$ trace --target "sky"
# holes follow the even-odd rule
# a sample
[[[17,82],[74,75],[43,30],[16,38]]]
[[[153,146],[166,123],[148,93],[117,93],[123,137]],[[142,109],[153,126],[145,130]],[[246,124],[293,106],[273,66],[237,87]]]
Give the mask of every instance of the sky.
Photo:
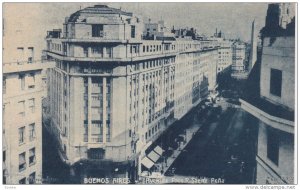
[[[255,18],[256,24],[256,30],[259,31],[264,26],[268,3],[194,3],[190,2],[188,3],[105,3],[109,6],[116,8],[122,8],[122,10],[132,12],[142,18],[146,23],[150,17],[153,22],[161,19],[165,21],[168,27],[172,28],[173,24],[175,27],[193,27],[197,29],[198,33],[205,34],[209,36],[213,34],[217,28],[225,33],[225,37],[230,38],[241,38],[242,40],[249,41],[251,33],[251,23]],[[45,13],[43,16],[48,27],[52,26],[55,28],[61,28],[63,22],[65,17],[78,10],[78,9],[93,5],[98,3],[42,3],[41,6]]]
[[[255,19],[257,32],[264,26],[268,3],[262,3],[198,3],[191,2],[185,3],[181,2],[175,3],[139,3],[135,2],[127,3],[106,3],[108,6],[121,9],[128,12],[132,12],[147,22],[149,17],[154,23],[161,19],[165,21],[167,27],[171,28],[175,25],[175,28],[181,28],[192,27],[196,29],[199,34],[204,34],[208,36],[212,36],[216,29],[220,30],[224,33],[226,38],[236,39],[239,38],[246,42],[250,41],[252,21]],[[29,41],[43,49],[45,48],[45,38],[47,30],[62,28],[65,18],[80,9],[100,3],[52,3],[4,3],[3,9],[4,19],[4,26],[12,31],[21,29],[24,34],[19,36],[24,40]],[[7,45],[12,44],[7,37]],[[13,40],[17,39],[13,35]],[[7,15],[11,17],[9,19]]]

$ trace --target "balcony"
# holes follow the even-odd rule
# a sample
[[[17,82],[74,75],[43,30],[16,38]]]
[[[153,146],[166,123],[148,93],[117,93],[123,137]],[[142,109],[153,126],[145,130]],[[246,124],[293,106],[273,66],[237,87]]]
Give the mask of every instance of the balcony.
[[[240,99],[242,109],[243,109],[271,127],[290,133],[294,133],[294,111],[289,110],[282,106],[273,104],[270,102],[262,98],[246,98],[244,99]]]
[[[128,41],[117,37],[113,38],[111,37],[107,37],[107,34],[106,36],[104,32],[103,35],[100,37],[94,37],[76,38],[72,37],[64,38],[59,37],[59,38],[51,36],[52,35],[47,36],[46,40],[56,40],[61,42],[76,43],[127,43]]]
[[[101,62],[99,61],[108,62],[123,62],[138,61],[147,59],[151,59],[169,56],[173,56],[177,55],[181,53],[196,52],[209,51],[214,50],[217,48],[214,46],[205,47],[207,45],[200,41],[193,41],[189,42],[189,47],[186,43],[183,49],[182,46],[182,42],[170,41],[144,40],[133,41],[131,40],[127,41],[123,40],[118,40],[108,39],[97,37],[92,38],[72,39],[58,39],[62,42],[69,42],[102,43],[122,43],[128,47],[122,46],[122,52],[123,51],[127,51],[126,55],[120,54],[119,56],[118,52],[121,51],[120,49],[115,50],[116,47],[121,48],[120,46],[114,45],[108,52],[104,53],[93,53],[91,49],[79,50],[73,55],[60,53],[48,48],[47,53],[48,55],[57,59],[68,61],[82,61]],[[169,44],[168,46],[165,44]]]
[[[103,135],[92,134],[91,137],[91,142],[94,143],[98,143],[103,142]]]

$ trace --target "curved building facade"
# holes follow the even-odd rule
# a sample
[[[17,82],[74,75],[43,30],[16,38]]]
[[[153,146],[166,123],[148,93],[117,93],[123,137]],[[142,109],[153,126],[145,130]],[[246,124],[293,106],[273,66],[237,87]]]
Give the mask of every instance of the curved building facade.
[[[182,117],[208,95],[216,87],[217,49],[213,47],[206,48],[201,41],[189,39],[180,39],[172,38],[157,40],[143,40],[144,23],[133,14],[105,6],[96,5],[78,11],[66,18],[63,31],[57,30],[49,31],[47,38],[47,48],[46,52],[48,59],[55,60],[57,66],[48,72],[49,90],[48,94],[49,110],[48,114],[51,124],[48,128],[56,138],[60,148],[62,159],[71,165],[83,159],[118,162],[139,161],[138,157],[143,157],[143,150],[158,138],[162,132],[168,128],[172,123]]]

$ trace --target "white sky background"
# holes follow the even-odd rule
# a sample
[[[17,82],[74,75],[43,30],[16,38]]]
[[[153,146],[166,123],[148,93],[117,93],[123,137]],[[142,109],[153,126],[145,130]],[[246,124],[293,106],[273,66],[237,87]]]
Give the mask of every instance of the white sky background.
[[[132,12],[137,15],[141,15],[145,22],[147,22],[149,17],[155,22],[162,18],[170,29],[174,24],[175,28],[182,27],[192,27],[196,28],[198,33],[203,34],[212,35],[215,31],[215,29],[222,30],[227,38],[241,38],[242,40],[249,41],[251,33],[251,23],[255,18],[257,25],[257,32],[264,26],[267,8],[267,3],[191,3],[193,2],[185,3],[142,3],[133,2],[129,3],[105,3],[113,8],[118,8],[122,7],[122,10]],[[40,22],[37,28],[37,33],[43,32],[46,36],[46,31],[55,28],[61,28],[65,18],[74,12],[80,9],[88,6],[92,6],[97,3],[53,3],[34,3],[36,6],[32,6],[33,3],[22,3],[22,10],[26,15],[26,12],[38,11],[43,13],[38,19]],[[38,18],[32,18],[33,21]]]

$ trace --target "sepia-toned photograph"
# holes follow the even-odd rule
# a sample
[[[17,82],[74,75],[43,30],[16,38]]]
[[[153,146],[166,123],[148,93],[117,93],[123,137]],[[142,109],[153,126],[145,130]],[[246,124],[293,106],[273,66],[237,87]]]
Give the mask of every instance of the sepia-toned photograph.
[[[297,3],[242,2],[238,3],[222,2],[218,3],[192,2],[42,2],[3,2],[2,8],[2,185],[35,184],[103,184],[129,184],[146,185],[163,184],[224,185],[232,184],[255,185],[297,185],[297,116],[296,59],[296,27]]]

